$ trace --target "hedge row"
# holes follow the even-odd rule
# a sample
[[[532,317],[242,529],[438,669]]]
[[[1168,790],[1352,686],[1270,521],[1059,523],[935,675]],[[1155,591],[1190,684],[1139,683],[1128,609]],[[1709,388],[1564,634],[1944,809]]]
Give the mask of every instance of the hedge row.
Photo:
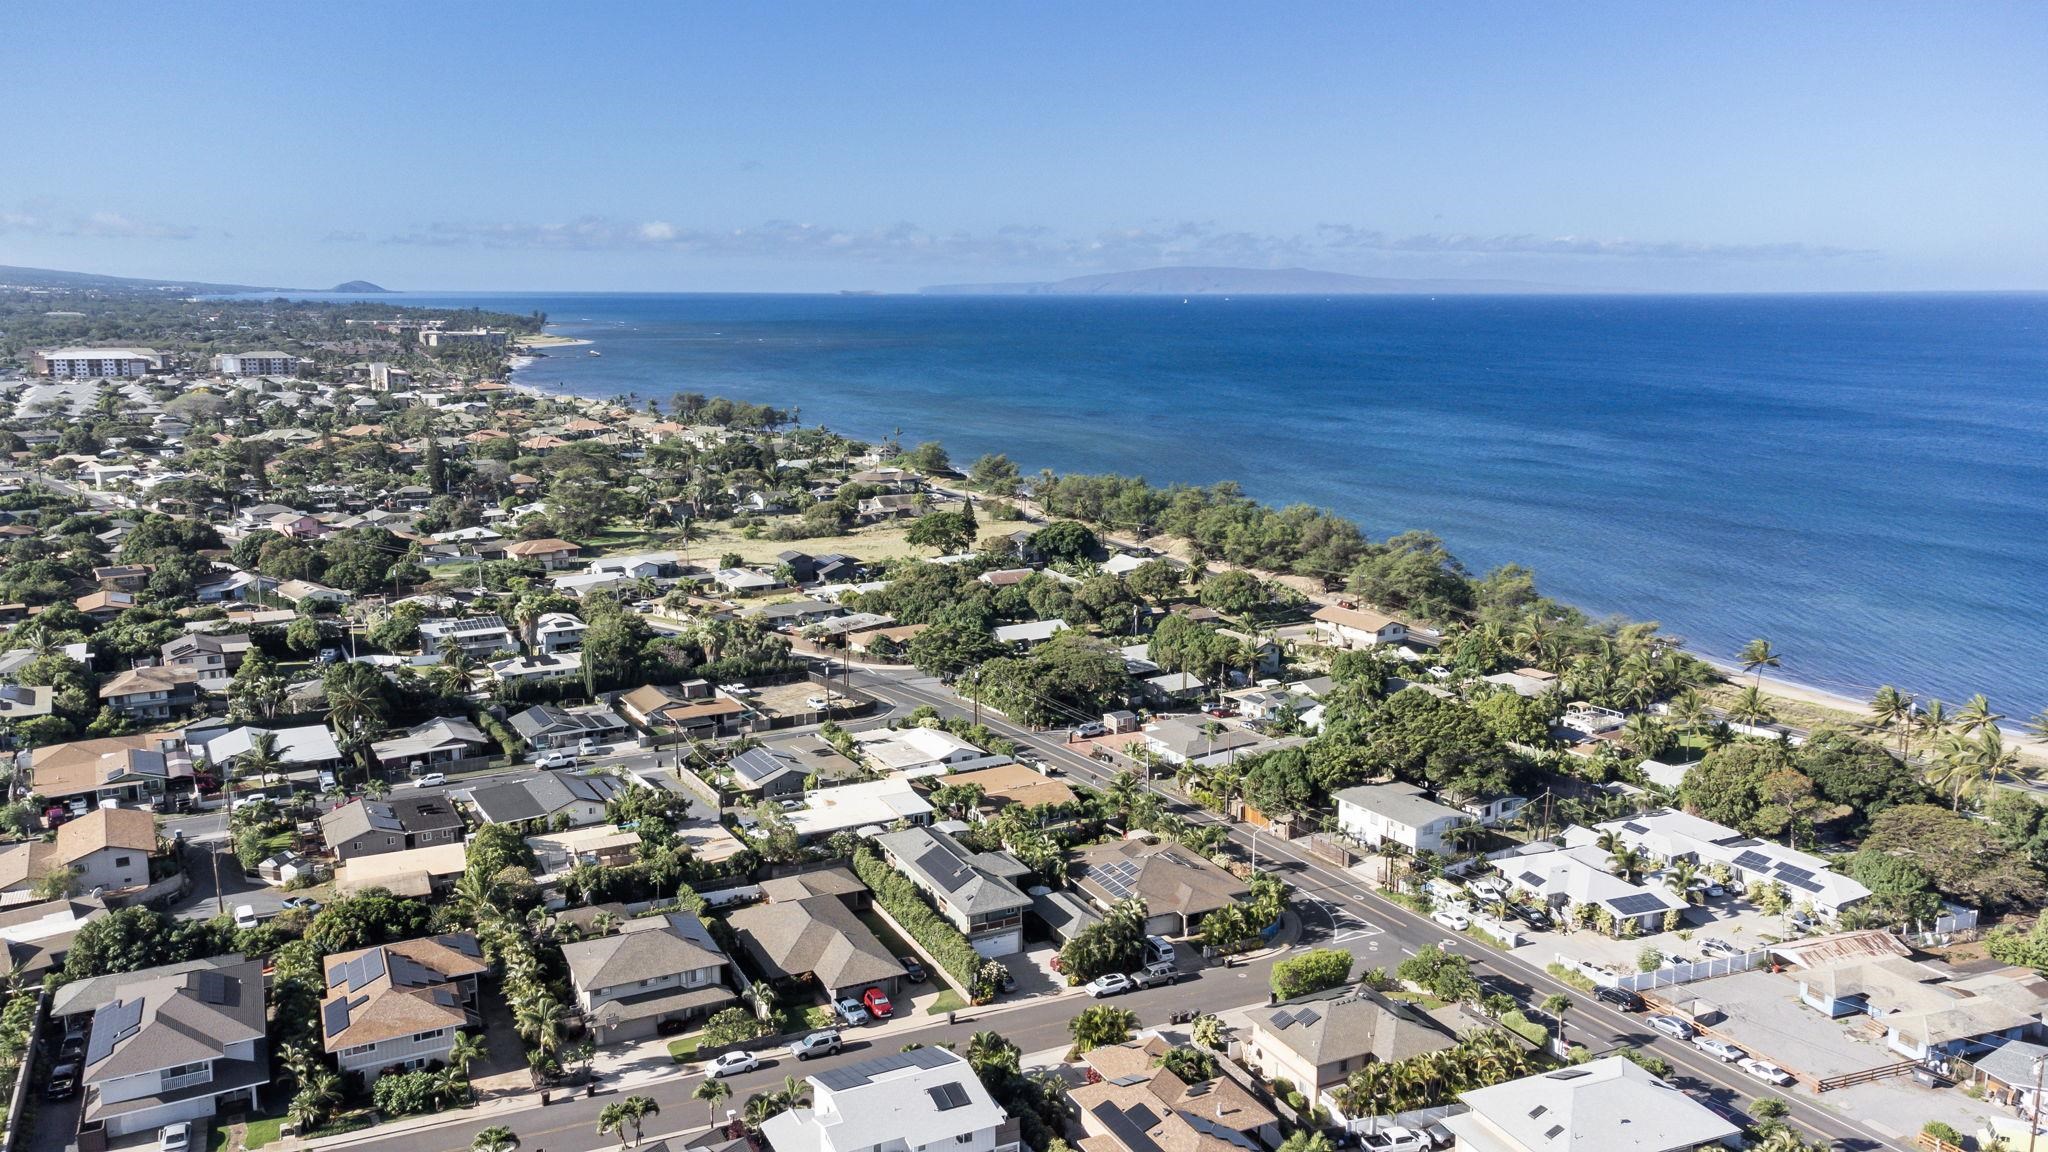
[[[958,987],[972,991],[977,972],[986,961],[957,927],[934,910],[911,880],[887,864],[875,850],[863,844],[854,853],[853,866],[856,873],[874,894],[876,900],[903,929],[948,973],[953,976]]]

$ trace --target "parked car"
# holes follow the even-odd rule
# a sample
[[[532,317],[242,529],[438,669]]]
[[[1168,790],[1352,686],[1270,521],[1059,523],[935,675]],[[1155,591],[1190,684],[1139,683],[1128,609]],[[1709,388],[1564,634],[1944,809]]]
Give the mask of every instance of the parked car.
[[[1676,1016],[1662,1015],[1654,1015],[1647,1018],[1647,1022],[1655,1030],[1674,1039],[1682,1041],[1690,1040],[1696,1035],[1696,1031],[1690,1023]]]
[[[1228,718],[1236,714],[1229,706],[1219,703],[1214,703],[1204,708],[1203,712],[1207,715],[1219,719]]]
[[[560,750],[553,750],[540,753],[534,760],[536,766],[543,769],[564,769],[576,766],[578,758],[572,753]]]
[[[1710,1036],[1700,1035],[1692,1038],[1692,1044],[1704,1052],[1724,1062],[1735,1062],[1748,1056],[1744,1050],[1726,1041]]]
[[[755,1053],[747,1051],[733,1051],[723,1053],[711,1059],[704,1070],[708,1079],[744,1073],[759,1067],[760,1059]]]
[[[1740,1061],[1737,1066],[1744,1072],[1756,1078],[1775,1085],[1784,1086],[1791,1085],[1794,1081],[1794,1077],[1783,1069],[1769,1062],[1753,1058]]]
[[[323,906],[321,902],[312,898],[298,897],[285,897],[281,902],[281,906],[287,910],[299,910],[311,914],[317,913]]]
[[[864,992],[860,1001],[874,1019],[887,1019],[894,1013],[890,999],[884,991],[877,987],[871,987]]]
[[[1440,909],[1431,913],[1431,919],[1440,925],[1454,931],[1463,931],[1470,926],[1470,918],[1463,912],[1453,909]]]
[[[1111,972],[1098,977],[1086,985],[1086,993],[1092,998],[1103,998],[1121,994],[1133,990],[1136,986],[1127,974]]]
[[[851,1027],[866,1024],[870,1018],[867,1010],[860,1001],[850,997],[842,997],[835,1002],[835,1010],[843,1022]]]
[[[580,756],[597,756],[601,750],[600,746],[591,738],[584,738],[579,741],[576,752]]]
[[[1709,898],[1718,898],[1727,895],[1727,890],[1723,885],[1707,879],[1696,879],[1690,883],[1688,887],[1689,891],[1700,893]]]
[[[233,914],[234,924],[239,929],[256,928],[260,922],[253,905],[243,904],[235,907]]]
[[[804,702],[805,708],[813,712],[827,710],[829,702],[824,696],[809,696]]]
[[[1536,930],[1549,930],[1553,925],[1553,919],[1543,910],[1523,905],[1510,905],[1510,914],[1529,927]]]
[[[79,1064],[70,1062],[57,1064],[51,1071],[49,1079],[44,1089],[45,1098],[54,1101],[65,1100],[76,1094],[78,1087]]]
[[[1108,734],[1105,726],[1098,722],[1088,722],[1077,726],[1072,730],[1075,737],[1085,739],[1091,739]]]
[[[324,769],[319,771],[317,778],[319,789],[324,792],[336,790],[338,786],[338,778],[333,771]]]
[[[447,784],[447,776],[440,772],[432,772],[421,776],[412,782],[413,787],[420,788],[441,786]]]
[[[1172,962],[1164,961],[1155,961],[1138,972],[1130,975],[1131,983],[1138,988],[1146,988],[1161,985],[1170,985],[1176,983],[1180,974]]]
[[[1742,950],[1731,942],[1717,938],[1709,938],[1701,941],[1701,951],[1708,956],[1738,956],[1742,954]]]
[[[904,956],[897,958],[905,971],[906,978],[912,982],[921,984],[928,981],[929,975],[922,963],[914,956]]]
[[[842,1042],[840,1035],[836,1030],[821,1030],[807,1035],[790,1046],[790,1052],[799,1061],[807,1060],[814,1055],[833,1055],[839,1052]]]
[[[162,1127],[159,1132],[159,1152],[187,1152],[191,1145],[192,1127],[189,1122],[179,1122]]]
[[[1429,1152],[1432,1146],[1427,1136],[1415,1130],[1396,1126],[1359,1134],[1359,1147],[1367,1152]]]
[[[1613,987],[1600,987],[1596,993],[1596,999],[1614,1005],[1624,1011],[1631,1012],[1644,1011],[1646,1004],[1642,997],[1632,990]]]

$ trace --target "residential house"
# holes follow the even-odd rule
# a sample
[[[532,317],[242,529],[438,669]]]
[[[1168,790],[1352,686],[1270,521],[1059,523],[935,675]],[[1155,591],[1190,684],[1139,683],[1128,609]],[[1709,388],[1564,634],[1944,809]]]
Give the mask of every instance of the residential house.
[[[359,856],[342,861],[334,869],[335,891],[349,896],[375,887],[401,897],[428,899],[445,896],[467,867],[466,847],[461,841]]]
[[[1604,909],[1618,932],[1623,921],[1634,921],[1637,930],[1646,933],[1661,931],[1666,913],[1685,910],[1685,901],[1660,887],[1649,887],[1610,873],[1608,853],[1589,844],[1580,847],[1523,853],[1500,861],[1500,867],[1512,886],[1554,911],[1591,904]]]
[[[1445,1117],[1439,1122],[1455,1136],[1455,1152],[1611,1152],[1686,1152],[1711,1146],[1740,1147],[1741,1133],[1737,1125],[1626,1058],[1612,1056],[1459,1094],[1465,1110]]]
[[[1677,810],[1662,810],[1596,825],[1592,830],[1577,828],[1566,831],[1567,846],[1595,843],[1602,833],[1612,832],[1625,844],[1667,864],[1683,860],[1707,869],[1717,864],[1726,866],[1734,882],[1744,887],[1759,883],[1781,885],[1795,904],[1808,904],[1824,918],[1831,919],[1870,896],[1870,890],[1854,878],[1837,872],[1823,859],[1771,841],[1746,836],[1736,830]]]
[[[1371,647],[1382,644],[1400,644],[1409,638],[1409,627],[1398,619],[1373,610],[1330,605],[1317,608],[1312,616],[1318,641],[1328,646],[1347,649]]]
[[[760,747],[742,752],[728,763],[735,789],[748,794],[749,799],[770,799],[802,793],[812,770],[797,753],[784,749]]]
[[[1014,883],[1031,871],[1006,852],[971,852],[947,834],[918,826],[874,838],[886,858],[932,900],[935,908],[965,934],[977,952],[992,959],[1012,955],[1023,950],[1023,916],[1033,902]]]
[[[372,743],[370,752],[382,770],[389,771],[426,771],[489,755],[491,743],[482,731],[469,719],[450,717],[433,717],[406,729],[403,734]]]
[[[1121,900],[1136,896],[1145,901],[1148,914],[1146,932],[1157,935],[1183,937],[1196,933],[1204,916],[1223,907],[1250,899],[1250,888],[1223,868],[1173,840],[1126,839],[1094,845],[1079,853],[1069,877],[1090,901],[1105,911]]]
[[[345,861],[371,855],[399,852],[440,845],[461,845],[465,826],[446,796],[416,793],[383,800],[360,799],[323,813],[319,819],[323,838],[338,859]]]
[[[163,796],[169,779],[192,776],[192,762],[176,739],[150,733],[101,738],[40,747],[29,753],[30,786],[35,794],[52,801],[70,801],[82,807],[93,807],[108,799],[125,803],[144,802]]]
[[[586,739],[601,744],[610,744],[625,737],[628,725],[616,714],[607,708],[568,709],[550,705],[536,705],[513,715],[509,722],[513,730],[531,749],[573,748]]]
[[[1063,619],[1053,619],[996,626],[993,630],[993,637],[996,643],[1018,649],[1028,649],[1038,646],[1069,627]]]
[[[75,890],[88,892],[117,891],[150,884],[150,860],[159,851],[154,817],[147,811],[129,808],[97,808],[58,827],[51,860],[54,867],[76,869]]]
[[[555,537],[518,541],[505,547],[506,555],[511,559],[531,563],[536,563],[545,570],[555,570],[573,565],[582,552],[581,546]]]
[[[97,567],[92,570],[92,580],[105,590],[133,593],[143,590],[155,569],[155,565],[141,564],[125,564]]]
[[[252,644],[247,634],[223,634],[189,633],[174,638],[160,646],[159,653],[162,666],[174,668],[188,668],[195,671],[199,689],[210,692],[224,692]]]
[[[689,695],[686,689],[666,686],[646,685],[618,696],[617,705],[626,717],[651,732],[676,731],[692,739],[708,739],[738,734],[749,712],[746,706],[726,696],[713,694]]]
[[[600,557],[589,562],[587,570],[590,574],[599,575],[607,574],[622,576],[630,580],[672,578],[681,574],[682,570],[677,553],[670,550],[646,553]]]
[[[450,648],[458,648],[472,657],[486,657],[496,653],[518,651],[518,645],[502,618],[495,615],[457,618],[447,617],[424,620],[419,627],[422,655],[438,659]]]
[[[274,591],[277,596],[297,606],[303,607],[309,605],[323,609],[339,609],[353,602],[355,596],[347,591],[312,581],[300,579],[282,580]]]
[[[1282,669],[1283,655],[1281,648],[1272,638],[1227,628],[1218,628],[1218,635],[1236,641],[1253,656],[1252,670],[1255,676],[1276,677]]]
[[[1044,775],[1028,765],[1012,763],[993,767],[957,772],[938,778],[937,786],[973,786],[982,790],[981,810],[992,814],[1012,805],[1033,808],[1046,805],[1062,807],[1073,804],[1078,797],[1072,788],[1061,779]]]
[[[930,823],[932,807],[905,778],[893,777],[888,779],[824,788],[806,795],[804,806],[785,814],[800,838],[807,841],[824,838],[841,831],[855,831],[869,827],[886,828],[899,820],[918,825]]]
[[[576,827],[604,822],[608,801],[633,786],[619,777],[606,774],[585,775],[558,771],[537,773],[533,776],[472,790],[469,801],[483,820],[489,823],[517,823],[533,821]]]
[[[141,666],[122,671],[100,687],[98,694],[104,706],[136,719],[165,719],[191,708],[198,702],[199,671],[188,667]]]
[[[224,731],[197,729],[187,729],[188,748],[195,745],[204,751],[207,763],[217,766],[231,764],[250,753],[261,736],[271,735],[278,767],[274,771],[310,773],[338,768],[343,758],[328,726],[315,724],[276,729],[242,726]]]
[[[1902,955],[1851,955],[1791,972],[1802,1003],[1832,1017],[1869,1016],[1882,1031],[1885,1046],[1905,1059],[1938,1064],[1952,1059],[1973,1057],[2009,1041],[2042,1039],[2044,1012],[2048,1012],[2048,980],[2031,969],[2011,967],[1962,975],[1946,973]]]
[[[980,766],[990,758],[983,750],[943,729],[914,726],[895,730],[882,729],[854,734],[853,740],[860,755],[869,765],[884,773],[908,779],[943,774],[957,765]]]
[[[1371,1063],[1389,1064],[1454,1047],[1457,1035],[1413,1003],[1389,998],[1369,988],[1347,986],[1305,996],[1252,1011],[1244,1061],[1269,1079],[1287,1079],[1312,1097],[1343,1082],[1351,1073]]]
[[[720,568],[712,574],[712,582],[721,590],[732,596],[746,596],[760,594],[782,587],[782,582],[775,577],[750,568]]]
[[[475,936],[465,932],[386,944],[366,949],[330,954],[323,959],[326,990],[320,1013],[322,1045],[343,1073],[359,1073],[367,1086],[386,1073],[414,1070],[446,1061],[458,1032],[481,1024],[477,993],[477,978],[490,970]]]
[[[280,581],[258,573],[232,571],[224,575],[197,585],[194,591],[195,600],[203,604],[236,601],[245,602],[274,592]],[[323,534],[326,527],[310,517],[298,516],[290,523],[304,526],[303,535]]]
[[[771,629],[786,631],[846,615],[849,610],[835,603],[806,599],[753,606],[740,611],[741,618],[754,621]]]
[[[1401,845],[1413,853],[1427,851],[1441,856],[1452,848],[1445,838],[1452,830],[1471,823],[1470,817],[1461,810],[1434,801],[1418,786],[1400,782],[1348,788],[1336,794],[1339,831],[1370,848],[1388,840]]]
[[[859,996],[871,987],[893,996],[905,974],[897,958],[839,898],[827,894],[796,900],[777,900],[736,910],[726,917],[740,948],[746,951],[758,970],[772,980],[798,982],[813,980],[831,997]]]
[[[136,605],[136,597],[128,592],[102,589],[76,598],[72,603],[78,611],[97,622],[104,623],[112,620]]]
[[[562,945],[579,1007],[595,1028],[595,1040],[602,1044],[650,1038],[658,1033],[662,1023],[696,1021],[738,1000],[725,978],[728,959],[696,916],[682,912],[625,920],[616,933]]]
[[[272,1080],[267,1051],[265,986],[260,962],[250,961],[153,976],[146,971],[121,978],[116,997],[100,1005],[93,1013],[81,1079],[85,1087],[79,1131],[113,1139],[153,1131],[180,1121],[205,1122],[224,1114],[261,1111],[261,1089]]]
[[[583,674],[582,655],[576,651],[553,654],[544,653],[527,656],[516,656],[489,662],[485,668],[500,684],[530,684],[577,678]]]
[[[1199,765],[1237,758],[1266,743],[1263,737],[1244,729],[1182,716],[1167,716],[1144,729],[1146,749],[1169,764],[1179,765],[1192,763]]]
[[[1153,1152],[1171,1147],[1196,1152],[1260,1152],[1281,1142],[1278,1115],[1245,1086],[1227,1075],[1191,1083],[1157,1063],[1173,1046],[1157,1033],[1139,1041],[1093,1048],[1081,1055],[1090,1075],[1086,1083],[1069,1091],[1085,1136],[1079,1146],[1087,1152]]]
[[[811,1105],[774,1115],[761,1126],[761,1136],[774,1152],[1021,1152],[1018,1122],[996,1103],[965,1058],[943,1047],[925,1047],[867,1059],[807,1078]]]
[[[539,615],[535,625],[535,644],[540,652],[551,655],[579,649],[588,626],[575,615],[562,612],[549,612]]]
[[[534,851],[538,866],[538,877],[558,877],[583,863],[604,867],[620,867],[632,864],[641,838],[636,832],[623,831],[613,824],[599,824],[585,827],[538,833],[524,837],[525,844]]]
[[[870,523],[918,515],[920,498],[917,494],[900,494],[881,494],[861,499],[857,505],[857,517],[861,522]]]

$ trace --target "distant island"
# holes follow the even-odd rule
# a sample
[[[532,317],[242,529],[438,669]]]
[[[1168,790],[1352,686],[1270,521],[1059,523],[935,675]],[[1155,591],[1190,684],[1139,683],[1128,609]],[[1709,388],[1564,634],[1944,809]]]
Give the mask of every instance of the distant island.
[[[1440,294],[1547,294],[1581,292],[1584,288],[1511,280],[1381,278],[1301,268],[1275,269],[1216,267],[1164,267],[1078,276],[1056,281],[936,285],[919,290],[926,295],[1305,295]]]
[[[216,295],[261,292],[298,292],[306,290],[267,286],[215,283],[190,280],[163,280],[115,276],[81,272],[0,265],[0,287],[115,293],[174,293]],[[366,280],[349,280],[325,291],[336,293],[363,294],[387,294],[389,290]]]
[[[366,280],[351,280],[337,285],[328,291],[336,293],[371,294],[387,294],[391,291]]]

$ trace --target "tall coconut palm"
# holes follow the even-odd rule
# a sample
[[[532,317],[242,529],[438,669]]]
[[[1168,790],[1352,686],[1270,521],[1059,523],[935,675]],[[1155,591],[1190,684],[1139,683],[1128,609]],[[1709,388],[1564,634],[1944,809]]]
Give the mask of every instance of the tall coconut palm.
[[[1118,816],[1119,824],[1127,828],[1131,812],[1142,789],[1136,775],[1128,770],[1119,771],[1104,790],[1103,795],[1109,806]]]
[[[636,1146],[642,1138],[645,1119],[649,1116],[658,1115],[660,1111],[658,1102],[651,1097],[643,1095],[633,1095],[621,1102],[621,1106],[633,1130],[633,1142]]]
[[[1743,724],[1758,725],[1771,723],[1774,717],[1767,699],[1755,685],[1742,689],[1737,698],[1726,710],[1729,719]]]
[[[1638,712],[1630,716],[1624,725],[1623,737],[1638,755],[1647,758],[1655,758],[1668,747],[1670,737],[1664,723],[1657,718],[1647,713]]]
[[[724,1079],[716,1077],[706,1077],[692,1092],[693,1098],[705,1102],[708,1109],[708,1123],[716,1126],[718,1109],[722,1103],[731,1096],[731,1087]]]
[[[1573,1002],[1568,996],[1559,993],[1548,995],[1539,1006],[1557,1022],[1557,1038],[1561,1047],[1565,1042],[1565,1020],[1567,1012],[1573,1007]]]
[[[786,1110],[808,1107],[812,1103],[811,1092],[808,1081],[799,1079],[792,1075],[786,1075],[776,1094],[778,1099]]]
[[[262,781],[277,770],[281,762],[276,733],[258,730],[252,739],[250,748],[236,759],[245,775]]]
[[[543,1055],[551,1055],[560,1048],[566,1036],[567,1022],[567,1009],[551,996],[543,994],[515,1006],[515,1024],[518,1031]]]
[[[463,1078],[469,1098],[475,1099],[474,1085],[469,1082],[469,1071],[472,1064],[488,1054],[487,1043],[481,1035],[469,1032],[457,1032],[453,1038],[447,1058],[447,1064]]]
[[[1782,661],[1768,641],[1762,638],[1756,638],[1746,644],[1737,655],[1737,660],[1745,670],[1753,673],[1756,677],[1755,686],[1760,689],[1761,671],[1766,667],[1775,669],[1781,667]]]
[[[1907,743],[1915,714],[1915,703],[1913,697],[1890,685],[1885,685],[1879,689],[1872,699],[1870,707],[1873,715],[1880,727],[1892,727],[1896,732],[1899,743],[1899,754],[1902,760],[1907,756]]]
[[[1608,862],[1610,872],[1633,884],[1646,868],[1647,860],[1643,853],[1635,849],[1625,847],[1611,854]]]
[[[1705,893],[1693,891],[1692,885],[1700,876],[1699,865],[1689,860],[1680,860],[1672,865],[1665,878],[1666,886],[1683,901],[1689,904],[1703,901]]]
[[[1953,716],[1940,699],[1931,699],[1925,707],[1920,710],[1917,726],[1926,737],[1931,745],[1937,742],[1949,732],[1953,725]]]
[[[774,1093],[756,1093],[749,1096],[741,1108],[741,1122],[749,1132],[758,1133],[766,1120],[787,1111]]]
[[[1935,753],[1933,763],[1926,773],[1929,784],[1951,794],[1952,810],[1959,811],[1961,799],[1986,779],[1989,768],[1981,757],[1976,743],[1955,732],[1943,738]]]
[[[1711,723],[1711,714],[1704,696],[1696,689],[1688,688],[1674,696],[1667,704],[1667,718],[1671,724],[1688,733],[1706,728]]]
[[[604,1105],[597,1118],[596,1132],[601,1137],[610,1134],[615,1134],[619,1137],[621,1150],[628,1147],[627,1132],[631,1123],[623,1101],[615,1101]]]
[[[2004,716],[1991,710],[1988,700],[1982,693],[1972,696],[1956,714],[1955,723],[1958,730],[1965,735],[1973,734],[1982,729],[1995,727]]]

